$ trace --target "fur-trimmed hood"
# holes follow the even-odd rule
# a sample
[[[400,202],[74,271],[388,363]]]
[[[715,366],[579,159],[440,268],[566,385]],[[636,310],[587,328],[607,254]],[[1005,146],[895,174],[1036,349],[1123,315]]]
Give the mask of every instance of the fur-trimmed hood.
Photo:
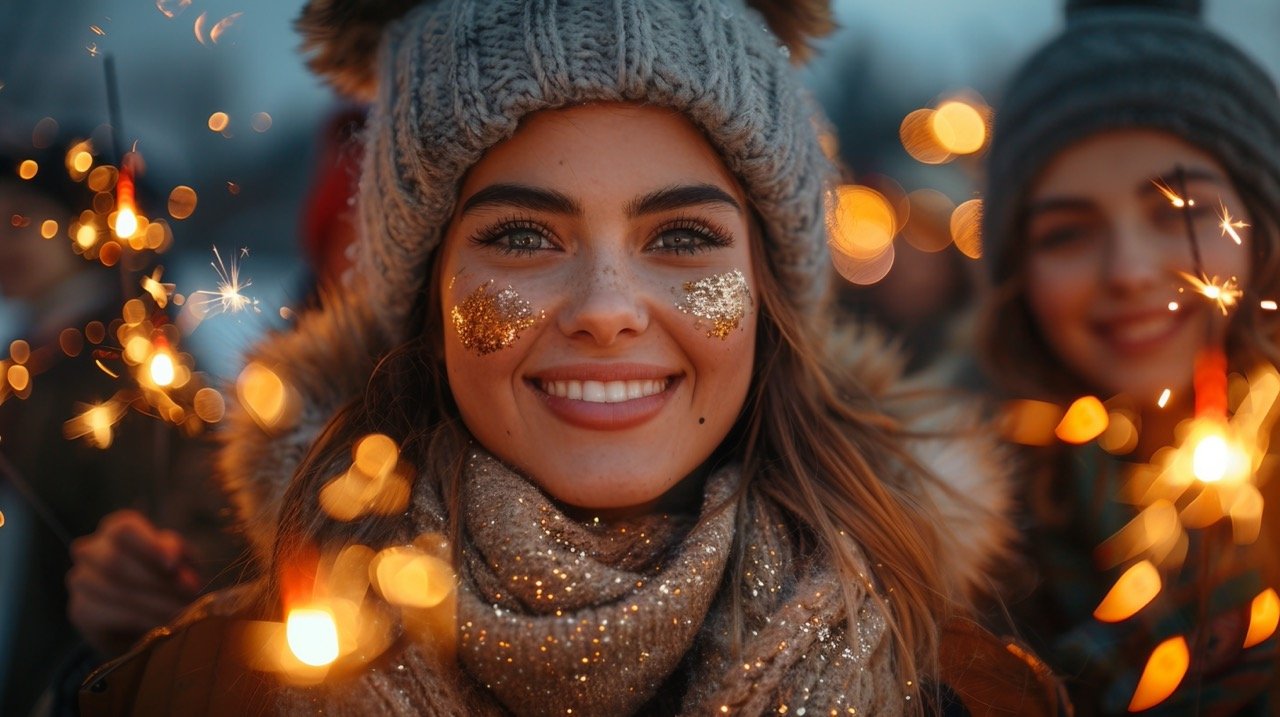
[[[249,353],[247,362],[270,370],[284,385],[293,408],[269,429],[244,402],[243,387],[229,407],[220,435],[223,443],[218,460],[219,479],[236,507],[238,521],[262,565],[270,563],[280,506],[293,474],[332,415],[362,393],[378,359],[393,348],[391,339],[381,330],[368,303],[348,294],[325,297],[320,308],[302,314],[295,329],[270,336]],[[912,431],[923,437],[911,440],[910,452],[940,480],[925,483],[918,495],[927,510],[936,510],[942,555],[937,563],[955,594],[975,595],[992,592],[988,576],[996,562],[1006,557],[1015,535],[1008,517],[1011,502],[1010,459],[991,430],[983,428],[977,408],[955,400],[921,399],[891,402],[896,395],[923,395],[931,388],[902,378],[903,359],[881,333],[861,327],[843,329],[834,339],[838,354],[875,400],[910,407],[902,417]]]

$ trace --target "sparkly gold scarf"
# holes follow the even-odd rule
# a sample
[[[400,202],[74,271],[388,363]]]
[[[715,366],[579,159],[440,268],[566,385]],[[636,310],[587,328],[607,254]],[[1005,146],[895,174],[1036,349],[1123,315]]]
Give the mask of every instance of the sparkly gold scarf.
[[[444,666],[428,647],[411,643],[390,663],[323,692],[289,690],[286,712],[312,710],[322,705],[326,714],[528,715],[618,716],[623,715],[899,714],[908,699],[894,672],[885,618],[867,599],[858,611],[854,639],[846,639],[846,604],[831,565],[813,555],[804,557],[782,512],[752,492],[734,503],[740,475],[736,468],[721,469],[707,479],[700,517],[652,516],[628,523],[584,524],[569,517],[525,479],[482,452],[469,460],[462,498],[463,558],[458,605],[458,664]],[[726,577],[736,524],[743,524],[744,580],[735,586]],[[745,636],[734,650],[731,593],[739,592]],[[439,529],[435,519],[423,515],[424,529]]]

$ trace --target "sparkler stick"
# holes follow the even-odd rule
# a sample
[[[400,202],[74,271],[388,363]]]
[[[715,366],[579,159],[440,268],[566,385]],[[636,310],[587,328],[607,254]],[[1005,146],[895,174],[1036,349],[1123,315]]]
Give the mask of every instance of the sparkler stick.
[[[107,53],[104,57],[104,68],[107,93],[109,120],[111,128],[112,148],[115,161],[118,166],[122,165],[124,160],[122,116],[119,99],[118,85],[113,54]]]
[[[0,474],[18,490],[37,516],[69,552],[72,539],[69,531],[65,528],[48,507],[33,490],[28,482],[11,462],[0,451]]]

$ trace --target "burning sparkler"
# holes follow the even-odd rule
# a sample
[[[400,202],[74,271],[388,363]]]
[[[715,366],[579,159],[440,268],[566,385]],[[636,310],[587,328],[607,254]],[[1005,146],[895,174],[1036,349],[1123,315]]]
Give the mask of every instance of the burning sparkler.
[[[192,293],[210,297],[197,304],[206,313],[234,313],[250,309],[259,312],[259,301],[242,293],[246,289],[253,283],[248,278],[241,282],[239,260],[235,257],[225,264],[217,248],[213,247],[215,259],[211,264],[219,278],[216,291],[198,290]],[[248,257],[247,249],[241,249],[241,257]]]
[[[1243,295],[1243,291],[1240,286],[1238,281],[1234,276],[1221,281],[1218,276],[1208,277],[1203,274],[1199,277],[1183,272],[1178,273],[1198,293],[1212,301],[1220,310],[1223,316],[1228,315],[1230,309],[1234,307]]]
[[[1230,236],[1237,245],[1242,245],[1242,239],[1237,231],[1251,226],[1243,221],[1236,220],[1231,215],[1225,203],[1220,202],[1220,208],[1221,212],[1219,225],[1223,236]]]

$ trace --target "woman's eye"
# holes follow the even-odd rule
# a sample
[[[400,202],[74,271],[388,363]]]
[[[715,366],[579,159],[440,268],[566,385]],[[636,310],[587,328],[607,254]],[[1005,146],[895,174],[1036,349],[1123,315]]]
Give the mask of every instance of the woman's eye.
[[[539,227],[523,226],[500,225],[477,236],[474,242],[492,248],[503,254],[529,255],[535,252],[555,249],[555,245],[549,238],[544,230]]]
[[[1063,251],[1084,246],[1097,234],[1096,230],[1087,225],[1079,224],[1067,224],[1040,231],[1034,235],[1032,245],[1036,251]]]
[[[691,254],[730,244],[730,240],[724,238],[706,229],[690,227],[677,227],[662,231],[649,246],[650,250],[678,254]]]

